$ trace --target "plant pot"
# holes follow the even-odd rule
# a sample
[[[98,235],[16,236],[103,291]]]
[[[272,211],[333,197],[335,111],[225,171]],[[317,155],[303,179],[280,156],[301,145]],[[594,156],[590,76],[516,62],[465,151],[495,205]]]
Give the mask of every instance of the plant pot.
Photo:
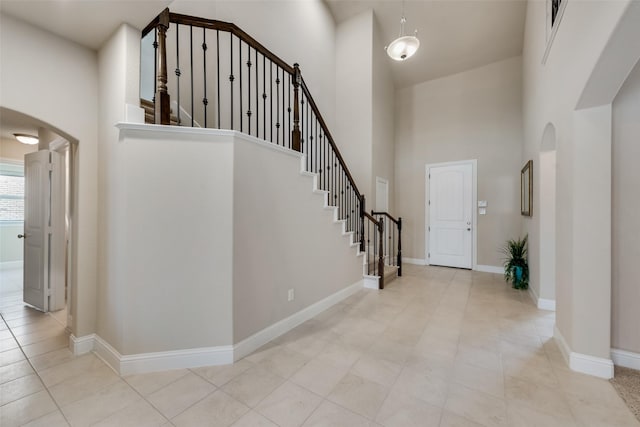
[[[513,266],[513,287],[520,290],[522,282],[523,278],[523,268],[520,266]]]

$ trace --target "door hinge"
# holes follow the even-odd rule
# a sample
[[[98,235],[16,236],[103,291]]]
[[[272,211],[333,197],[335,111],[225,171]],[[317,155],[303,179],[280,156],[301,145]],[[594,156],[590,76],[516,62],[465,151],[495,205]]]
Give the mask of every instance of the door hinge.
[[[430,258],[430,253],[428,253],[428,258]]]
[[[430,231],[430,225],[428,228],[428,231]]]
[[[428,200],[428,205],[430,205],[430,200]]]

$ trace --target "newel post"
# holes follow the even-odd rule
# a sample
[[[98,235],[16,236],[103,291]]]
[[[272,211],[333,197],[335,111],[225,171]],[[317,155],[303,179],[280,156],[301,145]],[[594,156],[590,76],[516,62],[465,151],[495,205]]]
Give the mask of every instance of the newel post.
[[[401,216],[398,220],[397,226],[398,230],[398,249],[397,258],[398,272],[398,276],[401,277],[402,275],[402,249],[401,244],[402,246],[401,238],[402,224],[402,220]]]
[[[301,82],[301,75],[298,63],[294,63],[294,76],[293,80],[294,90],[294,98],[293,105],[294,103],[293,119],[292,142],[292,149],[299,152],[301,151],[301,133],[299,124],[300,120],[299,105],[299,89]]]
[[[383,243],[384,237],[383,239],[384,229],[384,221],[380,218],[377,225],[378,229],[378,243],[379,247],[378,254],[379,258],[378,259],[378,263],[379,285],[379,289],[384,289],[384,252]]]
[[[365,238],[364,225],[365,219],[364,212],[366,211],[365,204],[365,196],[361,194],[360,199],[360,210],[359,214],[360,218],[360,252],[364,253],[365,251]]]
[[[170,125],[170,99],[167,88],[167,82],[168,78],[167,67],[166,34],[169,27],[169,9],[167,8],[158,16],[157,35],[158,48],[157,51],[157,87],[155,95],[155,124]]]

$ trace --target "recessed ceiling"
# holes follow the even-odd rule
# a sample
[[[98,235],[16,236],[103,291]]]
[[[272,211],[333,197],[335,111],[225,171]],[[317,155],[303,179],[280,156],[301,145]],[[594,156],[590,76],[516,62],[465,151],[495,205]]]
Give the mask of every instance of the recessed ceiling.
[[[405,87],[429,80],[457,73],[521,54],[523,45],[526,4],[526,0],[411,0],[405,2],[406,32],[411,33],[417,28],[420,41],[420,49],[413,57],[404,62],[395,62],[389,58],[396,87]],[[398,36],[403,2],[397,0],[325,0],[338,24],[367,10],[372,9],[381,29],[382,38],[389,43]]]
[[[171,0],[3,0],[0,3],[0,11],[36,26],[95,50],[99,48],[121,23],[125,22],[137,28],[142,29],[166,7],[170,4]]]

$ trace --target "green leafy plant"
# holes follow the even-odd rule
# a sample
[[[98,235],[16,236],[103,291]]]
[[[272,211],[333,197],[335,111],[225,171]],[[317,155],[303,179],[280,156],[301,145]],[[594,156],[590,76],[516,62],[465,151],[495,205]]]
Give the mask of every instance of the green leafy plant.
[[[525,235],[523,239],[508,240],[502,249],[502,253],[507,256],[504,260],[504,265],[505,271],[504,276],[506,281],[511,283],[515,289],[527,289],[529,282],[529,270],[527,260],[527,247],[528,235]]]

